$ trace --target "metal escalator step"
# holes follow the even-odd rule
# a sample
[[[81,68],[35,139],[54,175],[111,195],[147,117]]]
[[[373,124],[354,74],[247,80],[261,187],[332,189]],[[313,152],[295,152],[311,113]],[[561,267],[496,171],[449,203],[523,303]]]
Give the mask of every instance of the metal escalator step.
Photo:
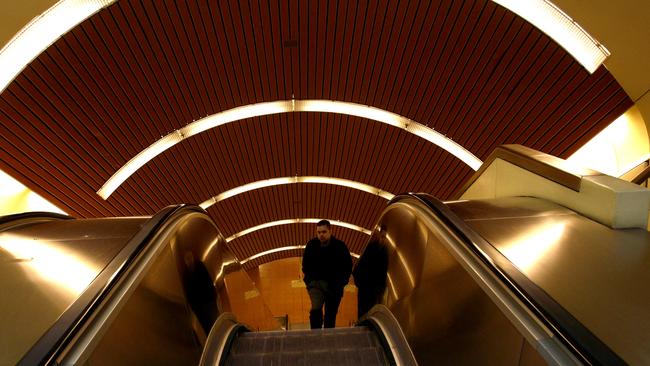
[[[366,347],[366,348],[338,350],[318,351],[300,351],[273,353],[249,354],[243,354],[231,355],[226,362],[226,366],[260,366],[264,365],[281,366],[312,366],[329,365],[352,366],[367,365],[371,366],[376,365],[388,365],[382,350],[372,347]]]
[[[280,365],[280,360],[281,354],[277,353],[278,354],[245,354],[229,355],[225,363],[225,366],[249,366],[268,365],[273,366]]]
[[[356,327],[352,328],[339,328],[319,330],[284,331],[242,333],[233,344],[226,365],[303,365],[307,366],[326,365],[388,365],[387,359],[384,351],[375,333],[365,327]]]
[[[380,346],[375,334],[366,328],[358,327],[356,328],[335,328],[335,330],[323,330],[290,332],[253,332],[241,334],[231,349],[231,354],[240,354],[263,353],[283,351],[302,351],[306,349],[315,350],[323,350],[370,347]]]
[[[233,345],[230,351],[231,354],[248,354],[261,353],[278,352],[282,350],[283,341],[283,337],[279,336],[271,337],[267,336],[263,337],[255,336],[257,337],[244,336],[240,336]]]
[[[316,333],[324,334],[355,333],[362,333],[370,331],[368,327],[364,326],[358,326],[354,327],[349,327],[329,328],[317,329],[313,330],[309,329],[295,330],[278,330],[274,331],[254,332],[247,332],[240,335],[242,337],[250,337],[254,338],[259,337],[263,337],[279,335],[308,335]]]
[[[314,350],[323,349],[321,350],[334,349],[338,349],[354,347],[361,348],[375,345],[370,337],[374,334],[369,331],[360,332],[355,330],[354,332],[315,332],[310,334],[294,335],[288,335],[283,338],[283,349],[288,350],[301,350],[306,348]]]

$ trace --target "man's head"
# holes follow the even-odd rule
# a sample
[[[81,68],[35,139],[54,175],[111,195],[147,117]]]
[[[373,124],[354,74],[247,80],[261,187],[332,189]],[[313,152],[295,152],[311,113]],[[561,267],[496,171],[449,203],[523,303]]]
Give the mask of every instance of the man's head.
[[[322,220],[318,222],[316,227],[317,231],[317,236],[321,243],[325,243],[326,242],[330,239],[331,235],[331,225],[329,221],[325,220]]]

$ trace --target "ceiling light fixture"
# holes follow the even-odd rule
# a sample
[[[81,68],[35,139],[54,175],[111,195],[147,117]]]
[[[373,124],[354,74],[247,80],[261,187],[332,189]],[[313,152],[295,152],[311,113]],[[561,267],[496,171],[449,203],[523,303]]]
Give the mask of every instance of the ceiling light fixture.
[[[0,93],[4,91],[7,87],[22,70],[34,59],[64,34],[103,8],[115,2],[117,0],[61,0],[42,14],[32,20],[13,37],[0,51]]]
[[[302,183],[315,183],[335,185],[347,187],[367,192],[381,197],[390,200],[394,197],[394,194],[366,184],[355,181],[339,178],[315,176],[298,176],[294,177],[288,177],[276,178],[258,181],[239,186],[221,193],[206,200],[200,204],[201,208],[206,209],[216,203],[231,197],[250,191],[262,188],[279,185]]]
[[[295,245],[289,246],[280,247],[258,253],[254,255],[244,259],[240,261],[240,264],[243,265],[248,262],[263,256],[279,252],[286,251],[301,249],[304,249],[305,245]],[[358,259],[360,255],[356,253],[350,252],[351,256]]]
[[[225,239],[228,243],[235,239],[253,232],[266,228],[283,225],[300,223],[304,223],[315,224],[322,220],[317,218],[298,218],[294,219],[287,219],[269,222],[263,224],[248,228],[237,233]],[[371,231],[362,227],[349,223],[336,220],[328,220],[332,225],[337,226],[344,227],[353,230],[361,232],[365,234],[370,235]]]
[[[482,163],[477,157],[457,143],[436,131],[426,126],[394,113],[373,107],[354,103],[324,100],[287,100],[252,104],[235,108],[206,117],[170,133],[143,150],[113,174],[97,192],[103,199],[107,199],[118,187],[136,171],[155,157],[184,139],[205,131],[228,123],[253,117],[292,112],[317,112],[346,114],[365,118],[397,127],[416,135],[444,149],[464,162],[474,170],[478,170]]]
[[[520,16],[543,32],[554,40],[570,54],[584,67],[591,73],[595,72],[610,54],[608,50],[588,33],[575,21],[555,5],[547,0],[492,0],[496,3],[506,8]]]

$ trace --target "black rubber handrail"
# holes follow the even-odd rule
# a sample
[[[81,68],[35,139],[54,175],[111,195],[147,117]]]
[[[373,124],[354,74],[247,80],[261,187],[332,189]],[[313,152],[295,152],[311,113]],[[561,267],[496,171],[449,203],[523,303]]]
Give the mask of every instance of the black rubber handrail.
[[[389,203],[397,202],[411,197],[424,204],[452,230],[482,262],[486,264],[499,279],[510,288],[513,292],[554,334],[566,346],[583,362],[594,365],[628,365],[621,358],[542,289],[521,272],[512,262],[478,234],[443,203],[434,197],[427,194],[415,193],[409,193],[394,197]]]
[[[377,335],[388,359],[388,363],[392,366],[394,365],[407,366],[417,366],[417,361],[403,332],[398,321],[387,307],[382,304],[377,304],[358,320],[356,326],[366,326]]]
[[[647,181],[650,177],[650,166],[649,166],[644,169],[644,170],[631,180],[631,182],[635,184],[640,185]]]
[[[221,366],[225,364],[229,354],[236,340],[240,334],[252,331],[245,324],[238,322],[235,315],[229,312],[225,312],[220,315],[213,325],[208,335],[199,364],[198,366]]]
[[[29,212],[0,216],[0,226],[1,226],[14,221],[42,218],[44,219],[61,220],[69,220],[74,219],[73,217],[63,214],[48,212],[34,211],[36,212]]]
[[[124,247],[97,276],[85,290],[59,318],[55,323],[32,347],[23,357],[17,365],[26,366],[47,364],[51,363],[60,351],[64,349],[87,318],[99,305],[107,294],[115,285],[137,256],[149,243],[151,238],[155,236],[159,228],[163,226],[167,220],[184,211],[206,213],[203,209],[197,206],[189,205],[176,205],[166,207],[146,221],[142,227],[127,243]]]

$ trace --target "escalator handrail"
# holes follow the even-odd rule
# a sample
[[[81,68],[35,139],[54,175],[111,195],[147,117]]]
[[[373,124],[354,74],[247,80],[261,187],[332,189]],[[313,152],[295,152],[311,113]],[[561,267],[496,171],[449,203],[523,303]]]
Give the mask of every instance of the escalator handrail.
[[[224,364],[233,343],[238,334],[250,330],[245,326],[238,322],[234,314],[229,312],[225,312],[218,317],[211,329],[207,338],[199,364],[199,366],[215,366]]]
[[[417,193],[409,193],[394,197],[389,204],[410,198],[417,200],[427,207],[450,228],[483,263],[523,302],[556,337],[584,363],[599,365],[627,365],[622,359],[588,329],[543,290],[522,273],[514,264],[478,234],[441,201],[427,194]]]
[[[388,308],[382,304],[377,304],[358,320],[358,325],[366,325],[373,329],[378,335],[388,355],[392,359],[390,363],[399,366],[417,366],[417,362],[405,336],[397,320]]]
[[[83,292],[66,310],[48,330],[31,348],[17,364],[21,366],[47,364],[56,358],[58,353],[62,351],[74,337],[75,333],[81,328],[87,318],[103,300],[105,296],[117,283],[138,255],[149,243],[151,238],[155,236],[159,228],[172,218],[184,212],[206,212],[196,205],[171,205],[163,209],[146,221],[138,232],[132,236],[127,243],[97,276]]]
[[[64,220],[70,220],[74,219],[73,217],[68,215],[51,212],[39,211],[35,211],[31,212],[27,212],[0,216],[0,232],[15,228],[15,225],[7,225],[13,222],[17,223],[21,221],[27,221],[32,222],[37,219],[42,219],[43,221]]]

